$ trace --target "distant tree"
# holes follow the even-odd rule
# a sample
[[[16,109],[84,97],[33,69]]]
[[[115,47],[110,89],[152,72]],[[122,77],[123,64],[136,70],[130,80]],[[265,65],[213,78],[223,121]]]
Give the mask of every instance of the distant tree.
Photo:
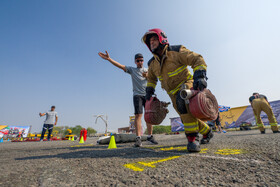
[[[63,131],[63,135],[67,135],[68,133],[67,129],[69,129],[69,126],[64,126]]]
[[[53,131],[54,133],[56,130],[57,134],[63,134],[64,130],[64,127],[62,126],[54,126]]]
[[[153,126],[153,134],[160,134],[171,133],[171,126],[156,125],[158,126]]]
[[[78,125],[74,127],[69,128],[72,130],[72,134],[78,135],[79,136],[80,135],[80,131],[81,131],[83,127],[80,125]]]
[[[88,126],[87,131],[88,136],[92,135],[97,133],[98,132],[94,129],[90,127],[89,128]]]

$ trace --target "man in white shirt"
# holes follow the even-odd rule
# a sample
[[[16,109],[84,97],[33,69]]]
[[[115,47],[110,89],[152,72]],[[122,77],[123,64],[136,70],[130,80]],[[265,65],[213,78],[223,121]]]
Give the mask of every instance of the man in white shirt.
[[[141,120],[143,113],[143,109],[145,106],[146,99],[145,98],[146,93],[147,79],[146,80],[148,68],[147,70],[143,65],[144,61],[143,55],[141,53],[137,53],[135,56],[135,61],[136,67],[128,66],[126,66],[114,60],[110,57],[108,52],[106,50],[106,54],[100,52],[98,53],[101,58],[108,61],[115,66],[121,69],[125,72],[131,75],[133,87],[133,94],[134,112],[135,116],[136,138],[136,142],[134,146],[136,147],[140,147],[142,146],[141,137],[141,131],[142,127]],[[148,135],[147,140],[152,143],[154,144],[158,144],[158,143],[155,139],[152,134],[153,128],[152,124],[147,123],[147,127]]]
[[[49,142],[50,140],[51,135],[53,128],[53,126],[57,124],[58,116],[56,111],[55,110],[55,106],[52,106],[50,111],[43,113],[39,113],[40,118],[41,117],[46,115],[46,119],[43,126],[41,137],[40,141],[43,141],[44,136],[47,129],[48,129],[48,136],[47,138]]]

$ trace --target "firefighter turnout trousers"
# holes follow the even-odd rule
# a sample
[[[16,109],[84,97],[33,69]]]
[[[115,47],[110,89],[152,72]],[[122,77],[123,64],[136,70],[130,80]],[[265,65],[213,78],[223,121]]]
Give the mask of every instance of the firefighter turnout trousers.
[[[210,131],[210,127],[205,123],[199,119],[194,117],[190,112],[189,108],[189,104],[185,104],[185,102],[184,100],[180,98],[179,91],[173,94],[169,94],[170,97],[174,108],[176,110],[180,117],[182,122],[184,125],[185,133],[188,134],[199,133],[203,135],[205,135]],[[186,83],[185,84],[187,89],[189,89],[192,87],[193,81],[191,80]]]
[[[274,131],[278,131],[278,128],[276,119],[272,111],[272,109],[270,105],[265,99],[266,98],[257,98],[252,101],[252,106],[256,120],[256,122],[261,132],[265,130],[264,125],[262,121],[260,116],[261,112],[262,111],[266,113],[268,117],[269,122],[271,126],[271,130]]]

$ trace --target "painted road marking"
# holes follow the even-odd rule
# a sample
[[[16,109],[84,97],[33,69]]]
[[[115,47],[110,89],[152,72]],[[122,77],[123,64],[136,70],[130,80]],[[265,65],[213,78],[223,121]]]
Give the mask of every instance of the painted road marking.
[[[144,169],[148,167],[151,168],[156,168],[156,166],[155,164],[171,160],[178,158],[182,156],[184,155],[182,155],[180,156],[172,156],[165,159],[158,160],[150,162],[142,162],[130,163],[123,165],[126,168],[130,169],[134,171],[144,171]],[[206,158],[209,159],[219,159],[235,161],[240,162],[251,162],[256,164],[260,164],[264,163],[261,161],[250,159],[242,159],[230,157],[221,157],[205,155],[200,155],[196,153],[192,153],[194,154],[183,154],[187,156]]]
[[[242,154],[247,153],[247,152],[241,149],[221,149],[214,152],[214,154],[227,155]],[[185,146],[181,147],[183,146],[173,147],[174,146],[170,147],[151,147],[153,148],[147,147],[149,149],[157,149],[157,148],[162,151],[174,151],[172,150],[181,151],[187,151],[187,147]],[[201,152],[198,153],[207,153],[208,149],[207,148],[205,149],[201,149]]]
[[[247,153],[243,150],[239,149],[221,149],[216,152],[214,153],[216,154],[227,155],[240,154]]]
[[[173,156],[158,160],[150,162],[140,161],[141,162],[131,163],[126,164],[123,166],[134,171],[144,171],[146,167],[152,168],[156,168],[155,164],[167,161],[178,158],[184,155],[187,156],[199,157],[203,158],[212,159],[218,159],[235,161],[240,162],[251,162],[257,164],[262,164],[263,162],[258,160],[250,159],[242,159],[231,157],[214,156],[202,154],[198,154],[201,153],[207,153],[208,149],[202,149],[201,152],[197,153],[186,154],[184,153],[176,153],[177,155],[179,154],[180,156]],[[215,154],[226,155],[233,155],[245,153],[247,152],[241,149],[221,149],[217,151],[216,150]],[[175,150],[182,151],[188,149],[185,147],[166,147],[164,148],[160,147],[156,147],[158,148],[166,154],[174,154],[174,152],[169,152],[167,151]],[[156,151],[152,150],[148,147],[147,148],[149,149],[142,149],[143,151],[154,152]],[[151,148],[155,150],[155,147]]]
[[[126,164],[123,166],[134,171],[144,171],[144,167],[136,163],[132,163],[130,164]]]
[[[92,144],[88,144],[86,145],[75,145],[70,147],[82,147],[95,146]]]
[[[160,150],[165,151],[177,150],[178,151],[187,151],[187,147],[185,146],[183,147],[172,147],[164,148],[160,148]],[[200,149],[202,150],[198,153],[207,153],[207,149],[208,151],[207,147],[206,149]]]
[[[143,171],[145,167],[149,167],[154,168],[156,167],[155,164],[168,161],[171,160],[181,157],[182,156],[174,156],[170,157],[163,159],[158,160],[150,162],[142,162],[132,163],[126,164],[123,166],[129,169],[131,169],[135,171]]]

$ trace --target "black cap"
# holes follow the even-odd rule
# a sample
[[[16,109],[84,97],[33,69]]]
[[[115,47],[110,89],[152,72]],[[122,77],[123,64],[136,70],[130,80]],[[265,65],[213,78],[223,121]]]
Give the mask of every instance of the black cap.
[[[51,108],[55,108],[55,106],[51,106]]]
[[[141,53],[137,53],[135,56],[135,59],[139,58],[143,58],[143,55]]]

